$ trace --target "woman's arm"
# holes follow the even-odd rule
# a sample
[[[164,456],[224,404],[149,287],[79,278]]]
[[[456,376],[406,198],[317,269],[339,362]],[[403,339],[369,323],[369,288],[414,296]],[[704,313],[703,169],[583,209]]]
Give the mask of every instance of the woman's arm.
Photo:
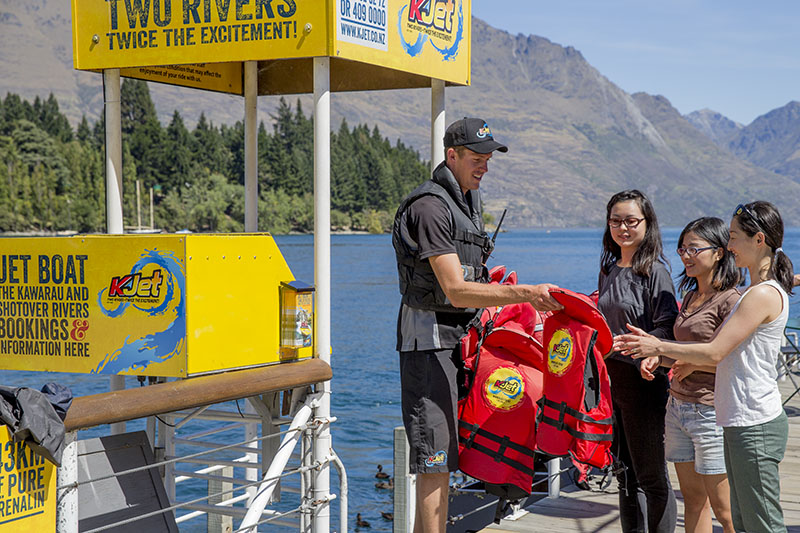
[[[716,373],[716,366],[710,365],[698,365],[679,360],[672,365],[673,379],[677,379],[681,381],[696,371],[700,371],[710,373]]]
[[[760,324],[773,320],[781,313],[783,303],[781,295],[775,288],[767,285],[761,285],[752,289],[742,300],[737,309],[723,325],[714,338],[707,343],[681,343],[665,341],[649,336],[642,336],[637,333],[615,336],[614,349],[637,359],[661,355],[699,365],[716,365],[753,333]],[[635,327],[630,330],[635,332]]]

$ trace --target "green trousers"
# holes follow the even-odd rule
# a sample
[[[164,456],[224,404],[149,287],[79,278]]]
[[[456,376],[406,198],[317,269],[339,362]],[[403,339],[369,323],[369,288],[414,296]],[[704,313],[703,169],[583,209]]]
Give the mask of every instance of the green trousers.
[[[788,419],[784,411],[777,418],[765,423],[748,427],[724,427],[724,454],[729,483],[733,524],[736,532],[759,533],[786,533],[780,499],[780,488],[779,465],[784,456],[788,438]]]

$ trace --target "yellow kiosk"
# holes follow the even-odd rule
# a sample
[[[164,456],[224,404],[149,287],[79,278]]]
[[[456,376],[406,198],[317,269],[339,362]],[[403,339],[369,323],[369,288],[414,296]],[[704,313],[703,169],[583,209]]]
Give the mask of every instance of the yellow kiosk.
[[[4,368],[109,373],[113,389],[125,388],[121,375],[186,377],[310,357],[330,363],[330,92],[431,87],[431,160],[434,165],[443,159],[444,84],[467,85],[470,81],[471,5],[465,0],[72,0],[73,53],[75,69],[102,71],[104,79],[107,182],[107,235],[64,239],[19,239],[1,244],[4,277],[0,281],[0,307],[6,334],[0,344]],[[122,76],[244,96],[245,138],[245,232],[241,235],[206,235],[122,236],[122,179],[119,87]],[[269,234],[257,234],[257,95],[301,93],[314,94],[315,293],[312,305],[308,286],[298,286]],[[318,384],[313,419],[320,422],[311,454],[320,465],[312,473],[312,495],[318,506],[309,520],[311,532],[330,531],[330,421],[330,382]],[[75,508],[74,493],[59,497],[59,510]],[[345,504],[340,528],[347,530]],[[254,525],[249,511],[242,526]]]

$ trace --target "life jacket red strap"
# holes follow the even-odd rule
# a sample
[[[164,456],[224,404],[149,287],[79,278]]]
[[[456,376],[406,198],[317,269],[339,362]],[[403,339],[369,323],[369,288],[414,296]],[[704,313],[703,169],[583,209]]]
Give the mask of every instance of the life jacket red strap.
[[[613,418],[609,418],[597,420],[568,406],[565,402],[556,403],[543,396],[537,403],[539,404],[539,422],[543,422],[554,427],[560,431],[565,431],[574,437],[578,439],[589,441],[613,441],[613,434],[609,433],[603,433],[599,434],[580,432],[565,423],[565,416],[568,415],[576,419],[590,424],[604,426],[612,426]],[[555,419],[544,415],[544,407],[548,407],[559,412],[559,418]]]
[[[536,453],[532,450],[518,444],[510,440],[507,436],[501,437],[486,430],[481,428],[476,424],[472,424],[459,420],[459,427],[468,430],[470,433],[469,437],[464,437],[459,434],[459,441],[468,449],[473,449],[492,457],[495,461],[504,463],[527,475],[531,476],[535,473],[533,469],[519,462],[504,456],[506,449],[510,449],[533,458]],[[475,442],[475,437],[478,435],[499,444],[498,450],[493,450],[479,443]]]

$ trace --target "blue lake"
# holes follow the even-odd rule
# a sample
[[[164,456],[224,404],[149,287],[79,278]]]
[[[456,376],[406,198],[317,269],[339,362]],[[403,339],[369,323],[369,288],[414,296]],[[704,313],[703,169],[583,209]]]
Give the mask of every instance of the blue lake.
[[[333,235],[332,240],[332,337],[333,353],[332,412],[339,420],[333,427],[333,442],[348,471],[351,528],[357,512],[372,524],[372,531],[391,531],[391,523],[381,520],[380,511],[392,511],[391,491],[380,491],[374,487],[376,465],[381,464],[391,473],[393,428],[401,424],[397,354],[394,350],[397,312],[399,299],[394,258],[389,235]],[[504,264],[517,271],[521,283],[549,282],[587,294],[596,288],[602,229],[538,230],[513,230],[499,235],[490,266]],[[46,381],[57,381],[71,387],[76,396],[108,391],[108,379],[78,374],[45,374],[15,371],[0,371],[4,385],[40,388]],[[297,279],[313,283],[313,237],[307,234],[275,237]],[[676,278],[682,268],[675,250],[680,229],[668,228],[663,231],[665,248]],[[783,250],[800,266],[800,228],[789,228],[786,233]],[[205,531],[205,519],[198,519],[181,525],[181,531]],[[196,497],[205,493],[204,485],[194,484],[184,488]],[[790,316],[800,316],[800,297],[793,296]],[[331,527],[338,527],[338,504],[334,502]],[[99,434],[102,429],[81,433],[81,438]],[[136,379],[128,379],[127,387],[138,387]],[[129,429],[141,429],[141,424],[129,424]]]

